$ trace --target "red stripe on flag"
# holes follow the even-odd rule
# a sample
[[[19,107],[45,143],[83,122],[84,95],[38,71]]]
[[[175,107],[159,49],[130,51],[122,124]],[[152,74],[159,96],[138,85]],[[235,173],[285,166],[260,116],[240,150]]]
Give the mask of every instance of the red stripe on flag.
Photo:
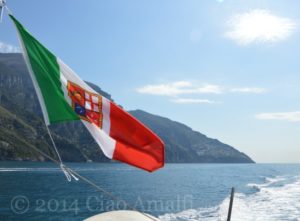
[[[151,172],[164,166],[164,144],[162,140],[155,134],[149,129],[139,121],[119,107],[115,104],[111,102],[110,109],[110,121],[111,125],[110,132],[110,136],[117,141],[116,148],[113,155],[113,159],[118,160]]]

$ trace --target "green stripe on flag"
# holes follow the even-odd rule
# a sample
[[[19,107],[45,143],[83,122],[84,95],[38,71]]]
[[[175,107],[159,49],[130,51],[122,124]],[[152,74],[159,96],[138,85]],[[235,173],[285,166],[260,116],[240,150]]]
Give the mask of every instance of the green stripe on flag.
[[[80,119],[70,106],[65,99],[64,94],[62,88],[60,77],[60,71],[59,66],[57,62],[57,58],[46,48],[31,35],[11,14],[10,16],[17,28],[22,42],[27,53],[28,58],[32,71],[42,95],[47,112],[50,123],[74,120]]]

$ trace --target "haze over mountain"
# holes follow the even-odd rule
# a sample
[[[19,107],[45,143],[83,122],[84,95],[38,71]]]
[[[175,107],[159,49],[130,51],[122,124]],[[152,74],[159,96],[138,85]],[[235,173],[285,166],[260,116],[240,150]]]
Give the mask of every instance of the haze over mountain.
[[[55,157],[55,155],[42,119],[42,115],[33,86],[21,54],[0,54],[0,160],[22,160],[45,161],[44,157],[33,151],[29,146],[34,146]],[[179,163],[253,163],[252,159],[234,148],[215,139],[211,139],[199,132],[193,130],[187,126],[169,119],[151,114],[141,110],[129,111],[133,115],[158,134],[166,144],[166,162]],[[103,154],[100,149],[79,121],[74,122],[62,123],[51,126],[54,138],[64,161],[69,161],[81,162],[85,161],[106,162],[110,161]],[[96,85],[89,83],[93,88],[107,98],[111,99],[111,95],[103,91]]]

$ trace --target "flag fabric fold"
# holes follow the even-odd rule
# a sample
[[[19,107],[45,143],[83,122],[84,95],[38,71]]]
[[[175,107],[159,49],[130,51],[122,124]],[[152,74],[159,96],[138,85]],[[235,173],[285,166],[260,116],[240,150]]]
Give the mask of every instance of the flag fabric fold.
[[[87,129],[100,147],[106,157],[126,163],[151,172],[164,166],[164,144],[158,136],[136,119],[117,105],[99,94],[87,84],[69,67],[52,53],[31,35],[18,21],[14,16],[9,15],[16,27],[18,34],[24,57],[42,109],[44,119],[47,125],[54,123],[66,121],[81,120]]]

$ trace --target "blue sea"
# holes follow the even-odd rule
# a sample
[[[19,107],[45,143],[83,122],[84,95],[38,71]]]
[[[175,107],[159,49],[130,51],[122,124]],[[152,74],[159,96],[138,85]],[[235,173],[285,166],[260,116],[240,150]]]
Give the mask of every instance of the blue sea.
[[[280,164],[168,164],[162,169],[153,173],[148,173],[123,164],[103,164],[89,163],[83,164],[69,163],[68,166],[93,181],[106,190],[114,194],[120,200],[113,200],[80,180],[68,182],[59,168],[52,163],[13,162],[0,162],[0,221],[6,221],[10,220],[27,221],[37,220],[74,221],[81,220],[102,212],[120,209],[126,209],[125,201],[140,210],[158,217],[163,221],[221,221],[226,220],[229,202],[230,187],[235,187],[236,191],[233,208],[232,221],[295,221],[300,220],[300,165]]]

